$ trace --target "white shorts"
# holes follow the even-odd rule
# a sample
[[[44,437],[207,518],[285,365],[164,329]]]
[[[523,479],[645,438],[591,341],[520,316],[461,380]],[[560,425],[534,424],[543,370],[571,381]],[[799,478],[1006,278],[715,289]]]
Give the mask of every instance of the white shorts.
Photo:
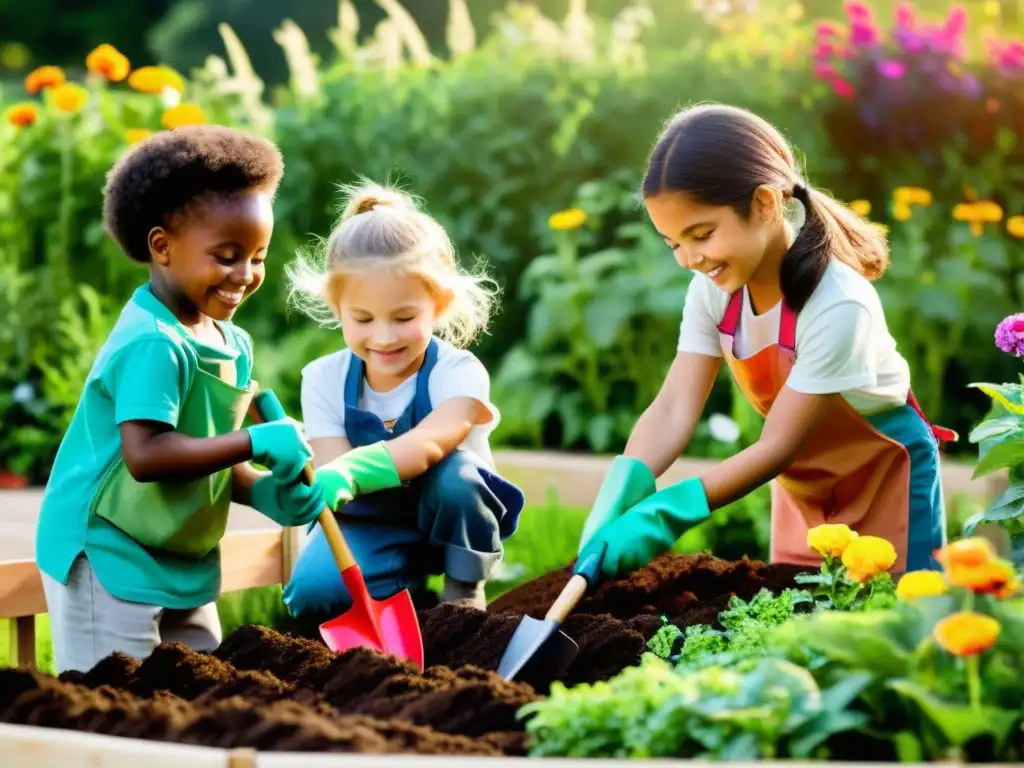
[[[149,656],[160,642],[182,642],[199,651],[212,651],[221,643],[222,634],[215,602],[191,610],[177,610],[122,600],[111,595],[100,583],[84,555],[80,555],[71,566],[67,586],[41,572],[50,621],[56,674],[69,670],[88,671],[104,658],[117,651],[141,660]]]

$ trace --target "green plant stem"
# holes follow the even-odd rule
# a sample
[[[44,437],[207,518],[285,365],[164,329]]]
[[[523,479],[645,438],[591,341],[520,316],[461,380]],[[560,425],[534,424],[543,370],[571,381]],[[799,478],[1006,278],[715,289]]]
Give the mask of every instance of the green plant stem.
[[[980,711],[981,707],[981,691],[979,669],[979,656],[975,654],[965,658],[970,704],[973,710]]]

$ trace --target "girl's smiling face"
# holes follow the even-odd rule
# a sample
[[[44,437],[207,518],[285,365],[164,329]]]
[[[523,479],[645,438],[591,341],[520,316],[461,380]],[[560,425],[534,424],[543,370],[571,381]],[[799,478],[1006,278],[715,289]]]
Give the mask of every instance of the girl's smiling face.
[[[766,266],[764,257],[784,228],[775,197],[771,190],[760,188],[754,194],[749,218],[743,219],[732,206],[706,206],[686,195],[675,192],[665,192],[646,198],[645,203],[652,223],[668,244],[681,267],[704,273],[723,291],[730,294],[738,290],[752,280],[760,279],[759,271]],[[774,279],[778,280],[777,263]]]
[[[364,361],[368,383],[375,391],[389,391],[418,371],[431,338],[440,307],[424,280],[415,274],[395,273],[381,270],[345,277],[338,308],[345,341],[351,352]]]

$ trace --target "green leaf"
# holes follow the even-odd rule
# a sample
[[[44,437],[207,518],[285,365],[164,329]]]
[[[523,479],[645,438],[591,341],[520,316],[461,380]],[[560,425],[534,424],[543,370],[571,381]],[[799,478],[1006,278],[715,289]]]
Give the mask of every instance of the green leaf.
[[[976,710],[968,705],[951,703],[941,700],[920,684],[904,679],[888,681],[887,686],[917,705],[925,716],[933,722],[953,746],[960,747],[975,737],[985,734],[993,735],[1000,746],[1004,743],[1019,716],[1018,712],[990,706],[982,706]]]
[[[633,311],[633,307],[622,301],[620,296],[616,295],[595,300],[589,303],[584,310],[584,322],[588,333],[598,349],[609,349],[619,337]]]
[[[1007,415],[1001,417],[984,421],[975,427],[969,435],[969,441],[973,444],[977,444],[984,440],[1000,436],[1016,429],[1022,428],[1022,419],[1014,415]]]
[[[899,762],[915,764],[923,762],[923,747],[920,738],[915,734],[909,731],[900,731],[893,736],[893,742],[896,749],[897,757]]]
[[[1005,436],[1001,441],[995,443],[981,456],[972,476],[974,479],[997,470],[1015,466],[1024,462],[1024,430],[1019,430]]]
[[[1024,415],[1024,402],[1022,402],[1022,385],[1011,384],[973,383],[969,387],[978,388],[1013,414]]]
[[[1009,487],[998,497],[982,515],[982,519],[994,521],[1012,519],[1024,514],[1024,484],[1017,484]]]
[[[610,443],[613,432],[614,423],[611,416],[604,414],[600,414],[592,419],[587,428],[586,432],[590,445],[595,451],[600,452],[606,449]]]

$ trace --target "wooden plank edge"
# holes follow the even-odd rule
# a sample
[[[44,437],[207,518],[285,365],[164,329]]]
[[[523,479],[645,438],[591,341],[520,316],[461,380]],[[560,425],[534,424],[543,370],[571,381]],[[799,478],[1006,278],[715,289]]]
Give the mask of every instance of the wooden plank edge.
[[[150,768],[239,768],[387,768],[406,765],[439,766],[455,763],[465,765],[498,766],[536,764],[540,758],[395,755],[368,755],[351,753],[261,752],[249,748],[223,749],[88,733],[47,727],[0,724],[0,755],[4,756],[3,765],[15,768],[50,768],[56,764],[64,768],[137,768],[140,764]],[[905,768],[961,768],[962,764],[949,762],[918,763],[862,763],[839,761],[793,761],[730,762],[731,768]],[[625,759],[542,759],[571,768],[623,765]],[[710,761],[659,759],[658,765],[692,768],[708,765]],[[986,768],[1003,768],[996,763]]]

